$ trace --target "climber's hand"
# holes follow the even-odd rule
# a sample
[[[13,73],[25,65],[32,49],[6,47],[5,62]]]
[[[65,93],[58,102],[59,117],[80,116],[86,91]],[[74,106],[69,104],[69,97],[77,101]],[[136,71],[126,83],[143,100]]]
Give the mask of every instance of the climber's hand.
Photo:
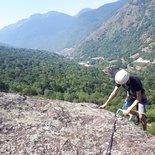
[[[103,109],[108,105],[104,104],[100,106],[99,105],[99,109]]]
[[[123,113],[125,116],[129,114],[130,113],[130,109],[125,109],[127,110],[123,110]]]

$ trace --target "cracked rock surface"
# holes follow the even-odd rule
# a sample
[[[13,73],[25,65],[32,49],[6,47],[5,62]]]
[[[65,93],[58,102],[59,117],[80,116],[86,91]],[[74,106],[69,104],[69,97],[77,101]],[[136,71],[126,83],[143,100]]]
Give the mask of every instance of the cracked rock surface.
[[[113,113],[109,112],[109,111],[97,109],[96,105],[89,103],[72,103],[64,101],[42,99],[22,96],[18,94],[12,94],[0,93],[0,155],[70,155],[102,155],[106,154],[109,143],[111,136],[115,118]],[[133,123],[126,119],[121,120],[117,118],[116,126],[116,130],[114,134],[111,155],[155,155],[155,137],[147,134],[138,127],[133,124]]]

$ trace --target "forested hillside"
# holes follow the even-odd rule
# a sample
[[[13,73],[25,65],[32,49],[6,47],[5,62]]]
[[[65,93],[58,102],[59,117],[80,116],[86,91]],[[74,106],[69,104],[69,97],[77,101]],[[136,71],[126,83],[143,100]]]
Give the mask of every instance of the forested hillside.
[[[75,63],[65,59],[56,54],[50,53],[45,51],[9,48],[0,46],[0,51],[0,91],[20,93],[20,94],[32,96],[40,96],[48,98],[53,99],[65,100],[73,102],[89,102],[98,104],[102,104],[107,98],[111,92],[115,84],[113,77],[105,74],[101,71],[101,68],[93,67],[87,67],[81,66]],[[155,106],[155,89],[155,83],[154,79],[155,75],[155,66],[151,66],[144,72],[138,73],[132,73],[140,76],[144,84],[149,101],[151,101],[152,105],[150,104],[147,106],[148,110],[148,122],[153,124],[150,127],[150,131],[154,134],[155,118],[155,112],[154,114]],[[117,98],[113,101],[113,105],[109,106],[108,109],[115,112],[115,109],[121,107],[125,96],[125,93],[122,89]]]
[[[1,64],[0,68],[1,72],[0,79],[1,84],[0,85],[0,91],[16,92],[21,93],[27,95],[37,95],[44,96],[49,98],[66,100],[79,102],[82,101],[86,101],[95,102],[103,100],[105,94],[109,92],[111,86],[112,80],[105,76],[103,76],[100,70],[96,68],[87,68],[74,63],[70,61],[66,60],[59,56],[48,52],[42,51],[37,50],[37,51],[32,50],[20,49],[15,49],[0,47],[0,64]]]
[[[136,54],[138,58],[139,57],[146,58],[153,61],[155,58],[155,0],[130,0],[120,9],[119,9],[117,13],[105,23],[95,32],[85,39],[85,40],[81,45],[77,47],[76,54],[77,58],[87,59],[91,57],[101,56],[108,60],[115,60],[119,62],[123,60],[130,62],[133,60],[132,56]]]

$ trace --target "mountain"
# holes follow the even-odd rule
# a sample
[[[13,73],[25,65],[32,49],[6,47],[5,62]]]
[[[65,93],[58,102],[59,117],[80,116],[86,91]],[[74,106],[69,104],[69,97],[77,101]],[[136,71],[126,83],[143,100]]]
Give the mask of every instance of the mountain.
[[[61,32],[66,30],[71,23],[73,22],[74,18],[68,15],[61,13],[51,11],[53,12],[49,12],[46,14],[36,14],[31,16],[30,18],[22,20],[17,23],[6,27],[0,31],[0,40],[5,43],[8,43],[17,47],[22,47],[38,49],[48,49],[47,45],[54,44],[54,43]]]
[[[126,1],[127,0],[123,0],[112,3],[106,4],[98,8],[91,11],[88,11],[83,13],[79,16],[76,19],[69,28],[62,36],[65,36],[61,38],[64,40],[62,42],[66,41],[66,47],[68,48],[73,47],[80,43],[90,34],[97,29],[105,22],[116,13],[118,9],[122,7]]]
[[[8,47],[12,47],[10,45],[3,43],[0,42],[0,46]]]
[[[91,11],[93,10],[89,8],[84,8],[86,9],[83,9],[76,15],[77,17],[83,14],[84,13]]]
[[[102,56],[107,60],[118,60],[122,59],[129,62],[131,59],[139,57],[147,58],[151,60],[155,59],[155,0],[130,0],[119,9],[117,13],[107,20],[107,22],[103,23],[98,30],[90,34],[76,49],[76,54],[77,58],[82,57],[82,59],[86,59],[98,56]]]
[[[118,118],[116,119],[114,113],[103,110],[97,109],[96,105],[89,103],[73,103],[64,101],[56,100],[47,100],[39,98],[30,97],[24,96],[17,94],[12,94],[0,93],[0,116],[1,146],[0,153],[1,155],[12,154],[16,155],[23,154],[33,154],[38,155],[42,154],[51,155],[78,155],[86,155],[90,154],[99,155],[107,154],[122,155],[122,154],[129,155],[154,155],[155,151],[155,138],[140,129],[127,119],[123,118],[122,120]],[[115,118],[116,122],[115,129],[114,127]],[[111,141],[112,134],[113,132],[113,138]],[[111,151],[107,150],[111,147]]]
[[[92,9],[81,10],[81,12],[76,16],[71,16],[58,12],[50,12],[46,14],[36,14],[31,16],[30,18],[22,20],[15,24],[11,25],[8,26],[0,30],[0,42],[6,43],[17,47],[40,49],[55,51],[61,50],[65,48],[69,48],[74,46],[82,41],[87,36],[93,31],[97,29],[101,24],[109,18],[124,4],[126,0],[122,0],[120,1],[104,5],[96,9]]]

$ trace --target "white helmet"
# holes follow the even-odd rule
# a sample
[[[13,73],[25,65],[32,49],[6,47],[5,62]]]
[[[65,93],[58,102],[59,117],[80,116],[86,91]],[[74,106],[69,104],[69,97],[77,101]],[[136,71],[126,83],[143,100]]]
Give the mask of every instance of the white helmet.
[[[115,76],[115,81],[117,84],[121,84],[122,85],[126,83],[129,79],[129,74],[126,70],[122,69],[123,70],[118,71]]]

